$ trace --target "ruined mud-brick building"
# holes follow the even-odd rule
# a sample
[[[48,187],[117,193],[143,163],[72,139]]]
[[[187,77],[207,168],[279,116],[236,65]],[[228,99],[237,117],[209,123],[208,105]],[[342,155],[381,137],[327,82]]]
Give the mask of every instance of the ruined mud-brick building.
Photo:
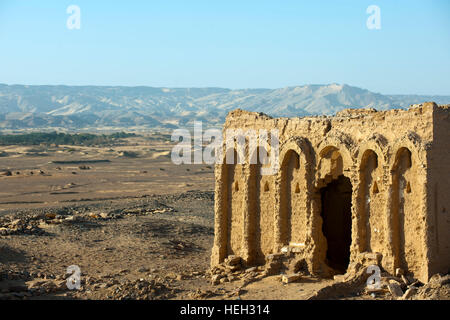
[[[249,164],[248,158],[244,164],[224,162],[216,165],[215,210],[215,236],[211,265],[218,265],[229,255],[239,255],[246,265],[263,265],[268,255],[289,251],[305,259],[311,272],[319,274],[331,268],[345,274],[348,267],[361,253],[369,252],[382,254],[380,265],[386,271],[392,273],[399,267],[425,283],[434,273],[448,273],[450,266],[450,107],[427,103],[406,110],[377,111],[372,109],[344,110],[332,117],[272,118],[264,114],[235,110],[228,115],[224,129],[264,130],[279,129],[279,171],[273,175],[262,175],[260,168],[269,164]]]

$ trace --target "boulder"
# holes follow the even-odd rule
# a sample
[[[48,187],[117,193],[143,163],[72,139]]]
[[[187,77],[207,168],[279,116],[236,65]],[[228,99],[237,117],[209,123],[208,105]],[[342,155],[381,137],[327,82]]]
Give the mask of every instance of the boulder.
[[[301,279],[301,275],[297,273],[295,274],[288,274],[282,275],[282,279],[281,277],[282,282],[286,284],[299,281]]]
[[[387,285],[389,290],[391,294],[394,298],[399,298],[403,296],[403,292],[400,285],[394,281],[390,281],[388,285]]]

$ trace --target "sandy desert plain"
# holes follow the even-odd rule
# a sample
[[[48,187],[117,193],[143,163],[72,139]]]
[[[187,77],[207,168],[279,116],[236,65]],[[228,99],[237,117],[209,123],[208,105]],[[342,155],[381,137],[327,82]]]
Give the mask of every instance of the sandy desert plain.
[[[214,235],[214,167],[210,165],[176,165],[171,162],[170,153],[174,143],[170,141],[170,136],[154,134],[127,138],[114,145],[93,147],[68,145],[50,146],[1,146],[0,169],[0,299],[266,299],[314,299],[320,291],[322,299],[393,299],[388,292],[370,296],[363,290],[351,290],[338,296],[328,289],[335,280],[304,277],[299,282],[283,284],[278,276],[258,277],[260,269],[247,270],[244,277],[231,276],[218,284],[212,285],[210,270],[210,256]],[[67,286],[67,267],[74,265],[80,268],[81,286],[79,290],[69,290]],[[429,290],[416,298],[448,298],[448,285],[443,297],[439,290]]]

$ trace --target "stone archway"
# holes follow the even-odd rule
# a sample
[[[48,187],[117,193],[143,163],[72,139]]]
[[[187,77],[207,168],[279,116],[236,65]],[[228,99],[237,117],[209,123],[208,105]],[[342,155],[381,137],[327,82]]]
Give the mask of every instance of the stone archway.
[[[350,249],[352,238],[352,216],[351,212],[352,202],[352,185],[350,179],[342,175],[331,181],[327,185],[320,189],[321,203],[322,231],[327,243],[326,262],[328,266],[340,273],[345,273],[350,261]]]

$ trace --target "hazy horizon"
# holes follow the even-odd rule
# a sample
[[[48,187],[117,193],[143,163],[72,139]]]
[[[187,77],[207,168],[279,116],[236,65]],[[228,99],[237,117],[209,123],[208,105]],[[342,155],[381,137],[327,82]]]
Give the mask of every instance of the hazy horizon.
[[[83,85],[61,84],[37,84],[15,83],[8,83],[0,82],[0,85],[15,86],[38,86],[59,87],[57,86],[66,87],[106,87],[129,88],[136,88],[177,89],[221,89],[233,91],[246,90],[277,90],[281,89],[302,87],[311,86],[328,86],[333,85],[346,86],[353,87],[369,91],[376,94],[380,94],[390,96],[398,95],[401,96],[450,96],[450,92],[446,94],[426,94],[428,93],[421,94],[410,92],[412,93],[391,93],[379,92],[366,88],[356,85],[344,83],[311,83],[270,88],[266,87],[265,88],[261,87],[234,88],[228,87],[206,86],[195,86],[191,87],[179,86],[161,86],[139,85],[95,85],[87,84]]]

